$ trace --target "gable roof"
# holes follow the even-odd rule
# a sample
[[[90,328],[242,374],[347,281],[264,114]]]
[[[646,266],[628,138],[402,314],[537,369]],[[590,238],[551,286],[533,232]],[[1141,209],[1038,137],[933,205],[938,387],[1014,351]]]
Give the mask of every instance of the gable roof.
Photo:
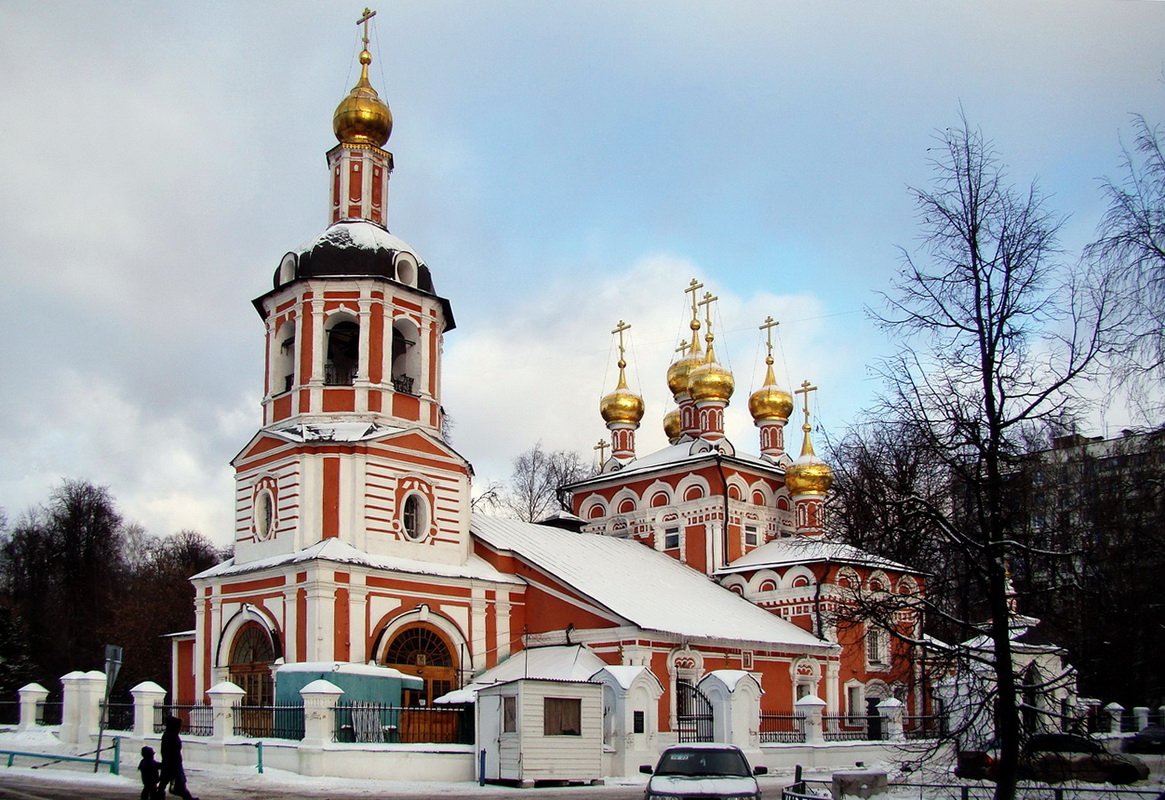
[[[640,629],[689,637],[757,643],[764,645],[832,651],[838,647],[756,606],[697,571],[638,542],[596,534],[570,532],[553,527],[475,514],[471,521],[471,533],[496,550],[510,552]]]
[[[234,466],[241,460],[254,454],[258,445],[263,442],[262,453],[284,444],[328,445],[367,442],[387,442],[398,438],[415,437],[428,444],[427,450],[433,453],[444,453],[464,464],[472,475],[472,467],[467,459],[441,439],[425,429],[418,426],[405,427],[388,425],[365,419],[321,422],[313,424],[298,422],[282,422],[260,429],[230,462]],[[421,442],[413,442],[414,449]]]
[[[715,574],[727,574],[769,568],[779,568],[800,564],[823,562],[845,563],[865,566],[870,568],[885,569],[916,574],[922,574],[914,569],[847,544],[828,540],[820,536],[797,536],[775,539],[750,551],[727,566],[717,570]]]
[[[634,459],[617,469],[584,478],[563,487],[572,490],[622,481],[627,477],[678,468],[690,470],[704,462],[713,463],[717,461],[743,468],[749,468],[770,475],[783,475],[787,464],[775,462],[764,457],[736,451],[729,442],[724,449],[719,449],[699,440],[686,440],[666,447],[639,458]]]

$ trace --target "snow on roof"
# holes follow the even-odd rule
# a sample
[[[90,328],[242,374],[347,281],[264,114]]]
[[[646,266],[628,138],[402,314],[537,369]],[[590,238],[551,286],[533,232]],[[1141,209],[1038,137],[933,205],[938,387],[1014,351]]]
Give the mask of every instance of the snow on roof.
[[[474,702],[478,690],[482,687],[527,678],[586,682],[596,673],[608,665],[592,652],[582,645],[555,645],[525,648],[477,676],[467,685],[444,695],[434,701],[442,704]]]
[[[321,244],[327,244],[339,249],[351,248],[373,250],[407,251],[424,263],[414,248],[379,225],[363,220],[344,220],[330,226],[323,232],[298,249],[300,253],[309,251]]]
[[[776,539],[754,549],[734,561],[728,566],[717,570],[717,574],[726,574],[763,568],[782,567],[805,563],[825,561],[859,564],[871,567],[908,572],[917,572],[899,563],[883,558],[847,544],[827,540],[820,536],[794,536],[788,538]]]
[[[747,678],[755,680],[755,678],[750,672],[742,670],[723,669],[710,672],[700,682],[714,676],[720,680],[730,692],[734,692],[740,681]]]
[[[276,669],[276,673],[303,672],[321,673],[332,672],[349,675],[359,675],[372,676],[380,678],[397,678],[410,682],[423,682],[423,680],[403,673],[394,668],[371,664],[331,661],[321,661],[317,662],[299,662],[282,664]]]
[[[474,514],[470,531],[494,548],[515,553],[622,618],[643,629],[684,636],[830,650],[837,647],[756,606],[697,571],[638,542],[596,534],[576,533],[552,527]]]
[[[407,430],[401,427],[383,425],[367,421],[341,421],[324,424],[293,424],[280,427],[270,427],[263,430],[295,442],[322,441],[354,442],[376,438],[391,433]]]
[[[600,482],[606,478],[617,477],[622,478],[628,475],[667,467],[680,466],[690,467],[693,462],[713,459],[718,453],[724,461],[740,463],[770,472],[777,472],[783,474],[784,467],[760,456],[738,452],[723,452],[693,447],[700,442],[685,441],[663,448],[645,456],[633,460],[616,472],[610,472],[586,478],[569,485],[578,486]]]
[[[658,679],[654,675],[647,667],[640,665],[606,665],[591,677],[592,682],[598,674],[605,671],[609,673],[615,680],[622,689],[629,689],[639,675],[645,672],[658,684]]]
[[[192,579],[219,577],[253,572],[269,568],[318,560],[362,566],[375,569],[415,574],[433,575],[443,577],[472,579],[511,584],[522,584],[521,580],[511,575],[504,574],[476,555],[471,554],[465,564],[449,564],[396,557],[368,554],[337,538],[328,538],[298,552],[281,554],[236,564],[233,557],[192,577]]]

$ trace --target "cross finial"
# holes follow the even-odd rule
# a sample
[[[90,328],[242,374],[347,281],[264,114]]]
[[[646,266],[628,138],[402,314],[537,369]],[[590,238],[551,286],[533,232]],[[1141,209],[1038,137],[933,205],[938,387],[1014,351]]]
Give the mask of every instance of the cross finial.
[[[814,386],[808,380],[804,380],[799,389],[794,390],[795,393],[804,395],[804,402],[803,411],[805,418],[803,428],[807,433],[811,428],[809,421],[810,416],[809,403],[809,394],[817,390],[818,387]]]
[[[599,466],[602,467],[606,460],[605,455],[607,448],[611,446],[604,440],[600,439],[593,449],[599,452]]]
[[[685,341],[681,341],[675,350],[676,353],[686,353],[689,349],[689,343]]]
[[[621,369],[626,366],[624,358],[625,349],[623,333],[632,327],[621,319],[615,328],[610,333],[619,335],[619,365]]]
[[[718,297],[713,295],[709,292],[705,292],[703,299],[699,301],[699,306],[703,306],[705,310],[705,323],[707,327],[707,331],[705,335],[705,339],[708,345],[709,351],[711,351],[712,344],[714,339],[712,327],[711,307],[714,302],[718,301]],[[708,361],[712,361],[713,357],[709,354]]]
[[[766,332],[767,342],[767,354],[766,363],[772,365],[772,352],[773,348],[772,337],[772,330],[781,323],[775,320],[770,314],[758,328]]]
[[[369,45],[368,26],[371,19],[375,16],[377,12],[366,7],[361,18],[357,21],[357,25],[363,24],[364,28],[362,40],[364,49],[367,50]]]
[[[699,353],[699,342],[698,333],[700,326],[698,314],[697,291],[705,286],[694,278],[692,278],[688,286],[684,291],[691,294],[691,311],[692,317],[690,323],[690,328],[692,332],[689,350],[692,353]]]

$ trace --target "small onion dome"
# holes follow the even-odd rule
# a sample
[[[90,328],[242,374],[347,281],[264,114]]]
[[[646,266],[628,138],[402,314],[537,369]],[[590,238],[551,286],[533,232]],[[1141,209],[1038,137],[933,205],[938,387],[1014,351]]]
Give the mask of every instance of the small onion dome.
[[[621,369],[620,380],[616,389],[602,398],[600,405],[600,414],[606,423],[625,423],[638,425],[644,414],[644,402],[642,398],[629,390]]]
[[[361,74],[357,83],[336,109],[333,119],[333,129],[338,141],[343,144],[384,146],[392,131],[393,119],[389,107],[379,96],[368,80],[368,66],[373,58],[367,49],[360,52]]]
[[[806,424],[804,442],[801,454],[785,471],[785,483],[791,495],[811,494],[826,495],[833,481],[832,469],[814,453],[809,434],[809,429]]]
[[[667,383],[669,390],[672,394],[673,399],[688,392],[690,372],[704,363],[703,355],[697,350],[689,349],[688,353],[672,363],[667,372]]]
[[[689,392],[694,402],[709,401],[718,401],[727,404],[733,393],[735,386],[734,378],[732,372],[718,363],[710,345],[707,360],[699,366],[692,369],[689,374]]]
[[[772,361],[771,356],[766,359],[768,368],[764,384],[750,395],[748,403],[750,414],[756,422],[776,420],[783,423],[787,421],[794,407],[794,401],[792,395],[778,386],[772,368]]]
[[[675,443],[681,435],[682,423],[679,409],[672,409],[663,416],[663,428],[669,443]]]

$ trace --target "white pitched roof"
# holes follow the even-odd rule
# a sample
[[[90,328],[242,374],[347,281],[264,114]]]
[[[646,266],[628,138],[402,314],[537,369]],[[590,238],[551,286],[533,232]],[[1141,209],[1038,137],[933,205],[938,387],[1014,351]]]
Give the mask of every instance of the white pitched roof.
[[[525,648],[477,676],[469,684],[437,698],[434,702],[451,704],[474,702],[478,690],[485,686],[526,678],[532,678],[583,682],[608,665],[592,652],[582,645],[555,645]]]
[[[734,561],[728,566],[717,570],[717,575],[766,568],[776,568],[806,563],[827,561],[865,565],[869,567],[909,572],[917,571],[893,561],[875,555],[847,544],[827,540],[820,536],[795,536],[774,540],[754,549]]]
[[[595,534],[577,533],[546,526],[474,514],[471,524],[471,533],[498,550],[511,551],[639,628],[691,637],[832,650],[835,646],[756,606],[697,571],[638,542]]]
[[[339,539],[329,538],[297,552],[277,555],[237,564],[232,558],[195,575],[191,579],[219,577],[247,573],[284,565],[302,563],[314,560],[321,560],[397,572],[455,578],[473,579],[504,583],[519,584],[523,582],[514,576],[503,573],[478,556],[471,554],[465,564],[449,564],[396,557],[368,554]]]

